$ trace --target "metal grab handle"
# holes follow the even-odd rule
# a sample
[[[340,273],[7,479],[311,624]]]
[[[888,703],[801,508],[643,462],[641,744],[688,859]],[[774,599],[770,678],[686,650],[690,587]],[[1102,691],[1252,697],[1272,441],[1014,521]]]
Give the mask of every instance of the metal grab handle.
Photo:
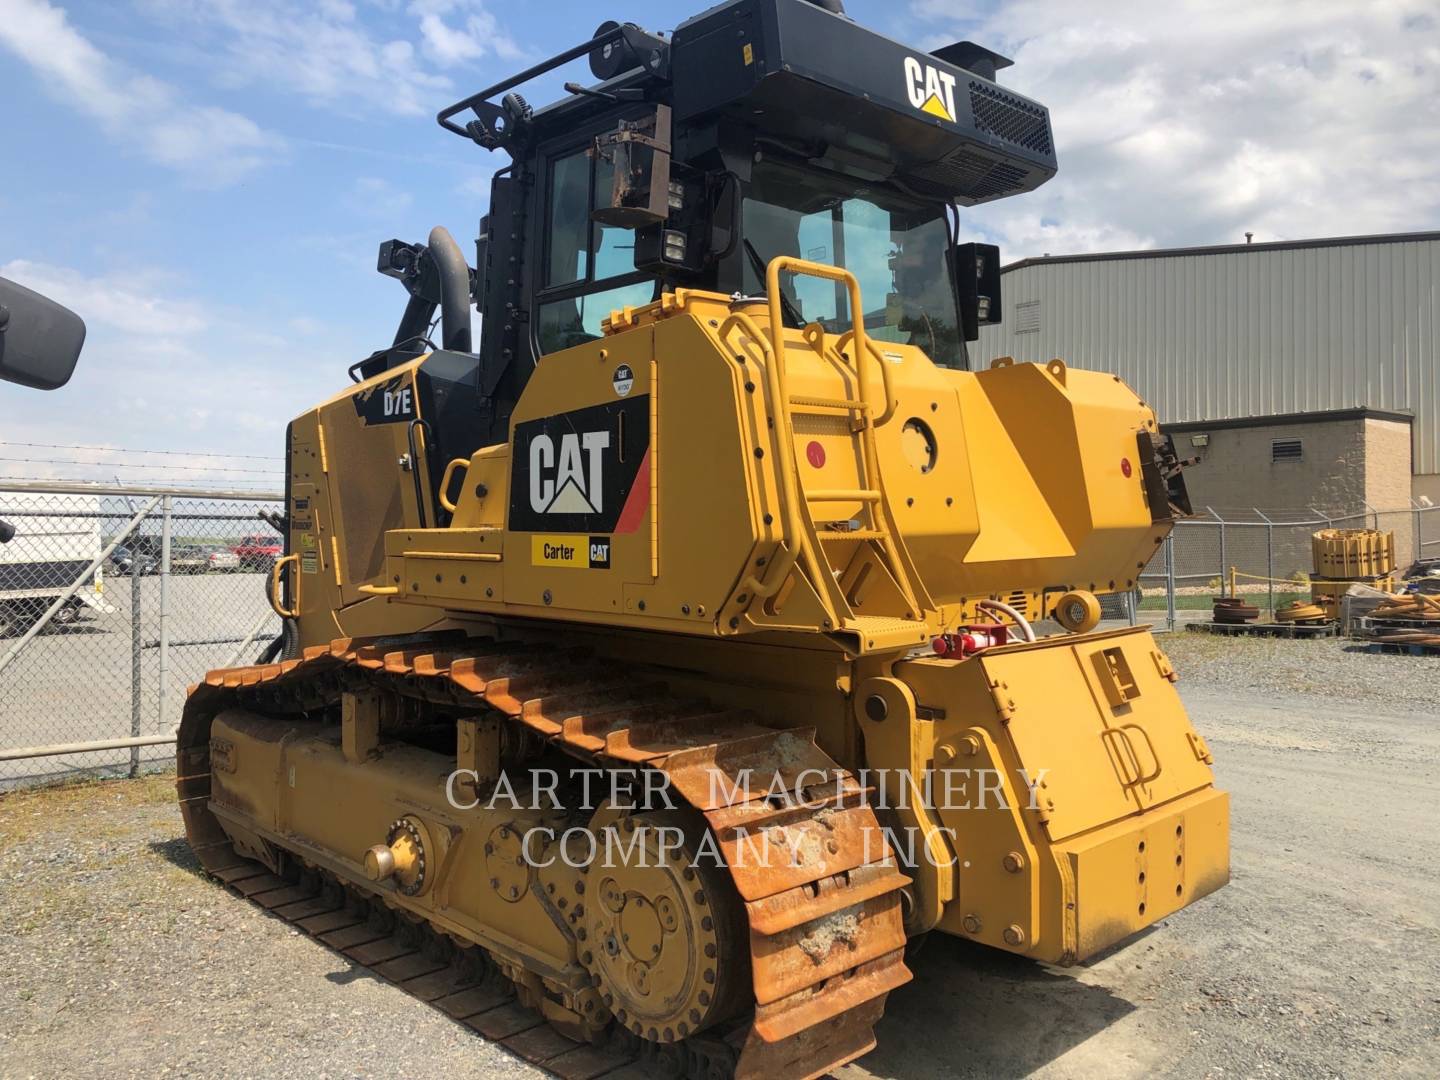
[[[284,556],[276,560],[271,569],[269,596],[270,605],[277,615],[282,618],[298,618],[300,614],[300,585],[301,577],[298,571],[301,555],[297,553]],[[294,589],[294,610],[285,610],[280,597],[280,579],[283,568],[288,563],[296,564],[297,572],[293,575]]]
[[[766,274],[766,286],[770,317],[771,340],[778,358],[783,354],[783,325],[781,309],[780,274],[786,271],[798,276],[810,276],[846,284],[852,318],[852,330],[847,333],[854,337],[856,357],[855,361],[860,399],[868,401],[868,382],[865,376],[866,359],[874,360],[879,363],[885,398],[885,408],[873,422],[874,426],[884,425],[894,413],[895,405],[891,395],[890,374],[883,359],[871,344],[863,326],[864,312],[858,279],[848,270],[791,256],[779,256],[769,262]],[[788,412],[788,398],[785,402]]]
[[[407,443],[419,528],[428,528],[428,516],[426,512],[424,493],[420,469],[420,449],[415,436],[417,427],[422,429],[426,457],[428,462],[429,448],[433,441],[433,432],[429,423],[425,419],[417,417],[411,420],[407,427]]]
[[[1122,754],[1120,760],[1126,769],[1133,768],[1134,776],[1126,779],[1125,786],[1131,787],[1152,782],[1160,775],[1161,765],[1153,744],[1147,732],[1137,724],[1130,723],[1111,728],[1104,728],[1101,732],[1102,738],[1116,737],[1124,745],[1129,761]],[[1142,772],[1134,741],[1127,731],[1131,729],[1138,730],[1146,742],[1155,765],[1153,771],[1146,773]]]
[[[1121,725],[1121,729],[1138,731],[1146,744],[1154,764],[1153,771],[1137,778],[1136,784],[1151,783],[1160,776],[1162,769],[1160,758],[1149,733],[1137,723],[1133,722]]]
[[[442,477],[438,494],[438,501],[445,510],[453,514],[457,508],[456,504],[449,501],[447,495],[454,472],[457,467],[463,467],[468,471],[470,460],[466,458],[457,458],[451,460],[447,465]]]

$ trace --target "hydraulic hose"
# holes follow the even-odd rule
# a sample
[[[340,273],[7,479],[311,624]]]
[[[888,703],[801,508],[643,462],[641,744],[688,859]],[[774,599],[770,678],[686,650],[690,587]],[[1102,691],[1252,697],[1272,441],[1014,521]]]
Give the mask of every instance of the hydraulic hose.
[[[1034,631],[1027,619],[1017,610],[1009,604],[996,600],[985,599],[977,602],[977,607],[1003,613],[1017,626],[1026,642],[1033,642],[1037,639]]]
[[[300,653],[298,624],[295,619],[282,619],[282,630],[265,648],[255,662],[262,665],[285,659],[297,659]]]

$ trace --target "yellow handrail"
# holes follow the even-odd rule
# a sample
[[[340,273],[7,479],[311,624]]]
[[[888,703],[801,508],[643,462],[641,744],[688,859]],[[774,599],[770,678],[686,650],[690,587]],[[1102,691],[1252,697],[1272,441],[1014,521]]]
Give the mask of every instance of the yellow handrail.
[[[906,575],[904,557],[895,539],[895,523],[874,479],[880,472],[873,431],[890,418],[896,409],[887,362],[865,333],[859,282],[855,275],[844,269],[789,256],[773,258],[766,269],[767,301],[770,324],[767,334],[742,312],[733,312],[718,330],[722,340],[738,326],[759,346],[765,358],[765,375],[772,413],[771,436],[781,491],[781,554],[759,575],[750,572],[739,587],[757,597],[771,597],[778,593],[798,561],[802,562],[828,615],[827,626],[836,624],[845,600],[833,595],[836,587],[826,559],[819,554],[809,529],[801,517],[801,500],[796,473],[792,406],[811,399],[791,399],[787,389],[784,327],[781,308],[780,275],[786,272],[840,282],[846,286],[853,319],[851,328],[837,340],[837,351],[853,340],[857,389],[854,401],[828,401],[824,404],[853,408],[860,416],[856,429],[860,436],[864,474],[873,486],[848,494],[863,495],[858,501],[873,502],[872,529],[864,531],[863,538],[881,543],[913,618],[921,605]],[[877,418],[865,371],[871,361],[879,365],[885,403]],[[829,501],[834,492],[819,493],[821,501]]]
[[[281,573],[285,565],[292,562],[298,567],[301,558],[299,554],[290,554],[276,559],[271,570],[269,596],[271,608],[282,618],[298,618],[300,614],[300,588],[301,576],[298,572],[293,575],[294,591],[294,606],[292,610],[285,609],[281,603],[279,590]]]
[[[886,401],[886,408],[874,421],[875,426],[882,426],[892,417],[897,403],[892,393],[890,367],[872,340],[867,335],[864,339],[866,351],[879,367]],[[854,330],[847,330],[838,337],[835,346],[836,351],[843,356],[854,335]],[[864,396],[863,367],[857,356],[856,370],[857,379],[861,380],[860,392]]]
[[[846,286],[852,318],[852,330],[847,332],[855,341],[855,365],[860,399],[869,401],[868,381],[865,377],[866,359],[875,360],[879,365],[885,397],[885,408],[873,422],[878,427],[890,419],[895,407],[891,394],[890,375],[883,358],[870,342],[863,325],[864,314],[859,283],[855,275],[846,269],[791,256],[778,256],[767,265],[766,284],[770,318],[771,339],[778,356],[783,350],[783,327],[781,304],[780,276],[783,272],[841,282]],[[789,404],[787,397],[784,406],[788,420]]]
[[[804,534],[798,519],[798,496],[793,470],[787,467],[786,445],[783,440],[791,438],[788,432],[788,403],[781,414],[782,423],[775,423],[771,428],[772,451],[778,464],[776,470],[781,482],[781,554],[767,569],[768,585],[753,573],[746,577],[740,588],[756,596],[767,598],[778,593],[793,567],[799,553],[798,537]],[[779,410],[785,400],[783,396],[783,375],[767,336],[745,312],[733,312],[719,328],[719,337],[723,342],[734,327],[740,327],[763,352],[766,381],[773,408]]]
[[[458,507],[448,499],[447,495],[454,471],[458,467],[464,467],[468,470],[470,459],[466,458],[455,458],[448,463],[442,477],[438,494],[438,501],[445,510],[453,514]]]
[[[863,324],[864,312],[858,279],[846,269],[789,256],[780,256],[769,262],[766,275],[771,337],[777,359],[783,356],[783,324],[781,320],[780,273],[787,272],[845,283],[852,316],[852,329],[840,339],[841,343],[853,338],[858,395],[861,401],[870,402],[869,382],[866,378],[866,360],[872,360],[879,365],[885,404],[878,417],[872,405],[860,428],[865,475],[869,483],[878,488],[879,463],[874,434],[875,428],[887,422],[895,411],[896,402],[892,395],[889,365],[870,341]],[[902,595],[910,609],[910,618],[919,617],[920,600],[906,574],[904,557],[895,538],[897,530],[888,503],[882,497],[876,505],[872,519]],[[785,434],[793,453],[793,431],[789,398],[783,392],[783,366],[780,362],[782,378],[781,393],[777,403],[783,417]]]

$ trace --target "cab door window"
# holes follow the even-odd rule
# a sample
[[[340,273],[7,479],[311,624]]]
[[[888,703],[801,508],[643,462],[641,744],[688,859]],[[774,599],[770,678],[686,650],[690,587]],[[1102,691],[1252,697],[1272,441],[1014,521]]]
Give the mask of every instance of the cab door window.
[[[541,305],[539,311],[538,339],[542,355],[597,339],[602,336],[601,322],[614,311],[628,306],[637,307],[654,300],[654,282],[646,280],[637,283],[585,293]]]
[[[597,160],[589,147],[551,159],[543,283],[538,295],[537,342],[541,356],[601,337],[601,321],[618,307],[643,305],[654,299],[656,282],[649,274],[634,270],[634,231],[592,222],[590,214],[599,204],[608,202],[613,179],[613,164]]]
[[[591,179],[590,158],[585,151],[555,160],[551,174],[548,232],[549,238],[545,282],[547,288],[586,279],[589,270]]]

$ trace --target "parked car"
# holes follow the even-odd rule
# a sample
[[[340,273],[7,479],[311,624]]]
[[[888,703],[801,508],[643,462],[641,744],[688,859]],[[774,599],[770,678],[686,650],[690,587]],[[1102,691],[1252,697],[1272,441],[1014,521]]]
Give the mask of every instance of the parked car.
[[[161,567],[158,556],[144,552],[136,552],[123,545],[115,548],[110,557],[110,561],[119,574],[128,576],[137,570],[140,575],[147,575],[157,573]]]
[[[196,574],[210,572],[223,572],[238,569],[241,564],[240,557],[227,548],[215,546],[189,545],[182,545],[172,548],[170,568],[173,574]]]
[[[172,547],[170,567],[173,574],[196,574],[206,572],[209,568],[206,549],[202,547],[190,545]]]
[[[258,534],[244,537],[231,550],[237,557],[242,568],[252,570],[269,570],[282,553],[283,547],[279,537],[274,535]]]
[[[240,569],[241,564],[240,557],[228,548],[217,546],[212,546],[204,549],[208,570],[216,572],[227,572]]]

